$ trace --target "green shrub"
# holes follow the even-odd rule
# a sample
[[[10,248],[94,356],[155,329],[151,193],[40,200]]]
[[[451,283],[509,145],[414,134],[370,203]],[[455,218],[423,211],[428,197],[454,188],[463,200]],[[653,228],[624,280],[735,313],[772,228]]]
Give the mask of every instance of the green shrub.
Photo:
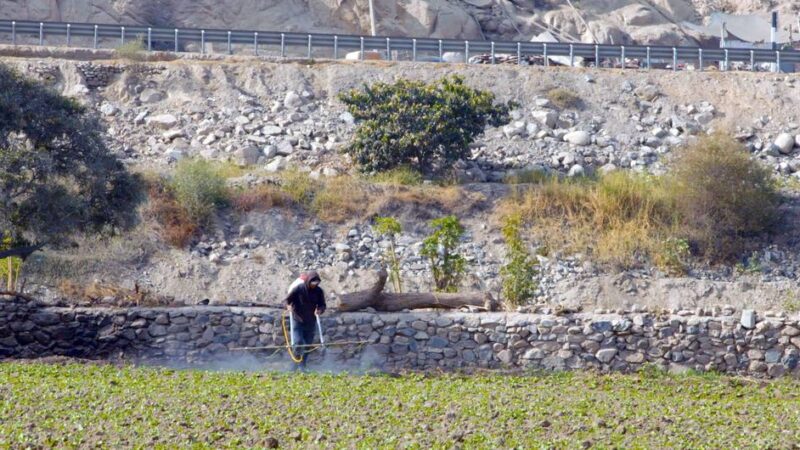
[[[178,202],[187,212],[190,218],[201,226],[207,224],[213,212],[219,207],[227,204],[229,194],[224,177],[215,169],[214,165],[204,160],[196,159],[187,159],[179,162],[170,183]]]
[[[15,290],[22,266],[23,260],[18,257],[11,256],[6,258],[0,258],[0,280],[5,280],[5,290],[12,292]],[[9,232],[5,232],[0,237],[0,251],[9,250],[13,248],[20,247],[24,243],[16,243]],[[3,290],[3,286],[0,284],[0,290]]]
[[[582,104],[581,98],[572,91],[562,88],[556,88],[548,91],[546,96],[553,105],[561,109],[572,109],[580,107]]]
[[[422,184],[423,180],[422,174],[418,171],[408,166],[402,166],[386,171],[376,173],[370,177],[370,181],[380,184],[387,184],[409,186],[414,186]]]
[[[130,40],[123,44],[118,46],[114,49],[117,57],[131,61],[143,61],[147,58],[145,51],[144,38],[141,36],[136,36],[134,39]]]
[[[508,263],[501,268],[503,298],[509,306],[520,306],[533,297],[537,286],[535,277],[538,273],[536,267],[538,262],[531,257],[521,237],[520,231],[522,224],[522,220],[520,214],[514,214],[506,217],[502,232],[507,248]]]
[[[429,259],[435,284],[435,290],[439,292],[457,292],[459,284],[465,271],[466,261],[463,256],[454,252],[465,230],[456,216],[448,216],[431,221],[430,225],[435,231],[423,241],[421,252],[422,256]]]
[[[402,285],[400,273],[400,265],[397,253],[395,249],[395,244],[396,236],[400,234],[402,230],[401,223],[392,217],[381,217],[379,216],[375,218],[375,222],[372,229],[379,235],[388,237],[390,244],[384,255],[385,263],[389,268],[389,275],[396,293],[402,293]]]
[[[732,138],[719,133],[701,138],[697,143],[682,150],[677,157],[670,180],[671,188],[679,211],[682,215],[685,233],[692,243],[698,247],[698,252],[710,260],[732,260],[746,250],[748,239],[771,230],[778,220],[777,209],[780,200],[769,169],[750,159],[749,154],[743,146]]]
[[[496,126],[509,122],[508,111],[513,104],[495,105],[493,93],[473,89],[467,86],[462,77],[451,76],[429,85],[419,81],[401,80],[393,84],[379,83],[356,90],[341,93],[338,98],[344,103],[359,125],[353,140],[344,151],[352,156],[364,172],[384,171],[403,166],[410,166],[421,171],[432,172],[470,154],[468,146],[482,132],[487,124]]]

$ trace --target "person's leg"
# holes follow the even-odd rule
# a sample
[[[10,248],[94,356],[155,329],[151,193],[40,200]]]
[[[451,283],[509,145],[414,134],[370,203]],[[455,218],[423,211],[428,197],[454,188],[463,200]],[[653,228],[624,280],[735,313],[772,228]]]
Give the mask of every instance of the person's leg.
[[[304,344],[304,336],[303,329],[300,323],[295,322],[292,336],[292,340],[294,344],[292,351],[295,357],[299,358],[303,355],[304,347],[300,347]],[[303,364],[304,360],[300,362],[295,364],[295,368]]]
[[[316,328],[316,323],[309,324],[304,324],[302,328],[302,337],[305,345],[309,345],[313,344],[314,336]],[[305,368],[308,356],[308,352],[312,349],[309,347],[304,347],[303,355],[304,355],[302,364]]]

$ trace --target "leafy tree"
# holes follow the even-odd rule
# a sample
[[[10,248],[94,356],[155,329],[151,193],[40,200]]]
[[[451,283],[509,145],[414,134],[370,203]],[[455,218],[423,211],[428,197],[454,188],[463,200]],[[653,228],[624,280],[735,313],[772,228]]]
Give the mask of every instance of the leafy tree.
[[[400,274],[400,263],[395,248],[395,242],[396,236],[402,232],[401,223],[392,217],[376,217],[373,229],[377,234],[388,237],[390,245],[386,251],[384,257],[387,264],[390,270],[390,277],[396,293],[402,293],[402,286]]]
[[[453,161],[469,156],[468,145],[483,132],[486,125],[498,126],[509,122],[509,109],[515,106],[512,102],[494,105],[494,95],[490,92],[473,89],[467,86],[461,76],[450,76],[428,85],[420,81],[400,80],[393,84],[380,83],[341,93],[338,98],[344,103],[359,125],[352,143],[345,149],[365,171],[382,171],[405,165],[411,166],[423,171],[432,172],[435,164],[440,168]]]
[[[109,152],[103,140],[103,129],[99,121],[77,102],[45,88],[42,84],[26,79],[10,68],[0,65],[0,230],[13,244],[10,250],[0,251],[0,258],[11,256],[25,256],[47,244],[55,244],[70,233],[110,231],[134,225],[136,218],[135,204],[141,198],[138,179],[130,174],[116,157]]]
[[[435,231],[423,241],[421,252],[422,256],[427,257],[431,264],[436,292],[456,292],[465,270],[466,262],[463,256],[455,252],[457,246],[464,233],[464,229],[457,217],[451,215],[431,221],[430,225]]]
[[[514,214],[506,218],[502,231],[508,251],[508,263],[501,268],[503,298],[510,306],[519,306],[534,295],[537,284],[534,278],[538,273],[536,268],[537,262],[532,258],[520,236],[522,221],[520,214]]]

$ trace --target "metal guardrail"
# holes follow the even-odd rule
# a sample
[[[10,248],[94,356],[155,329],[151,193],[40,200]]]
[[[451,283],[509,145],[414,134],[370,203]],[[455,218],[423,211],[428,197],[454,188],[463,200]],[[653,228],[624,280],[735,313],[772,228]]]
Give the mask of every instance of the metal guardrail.
[[[489,61],[494,64],[498,55],[514,55],[520,65],[527,56],[541,57],[544,65],[548,65],[552,57],[568,58],[568,65],[574,65],[575,58],[584,58],[595,62],[596,67],[604,60],[619,60],[624,70],[626,60],[633,59],[643,62],[643,67],[649,69],[656,63],[671,64],[672,70],[677,70],[681,62],[693,62],[701,70],[710,63],[719,63],[724,71],[734,63],[743,63],[755,71],[759,64],[771,64],[777,69],[783,65],[800,63],[800,51],[792,50],[701,48],[680,46],[623,46],[576,43],[553,43],[506,41],[488,41],[395,37],[382,37],[309,33],[286,33],[282,32],[173,28],[121,25],[0,20],[0,33],[10,33],[12,45],[16,45],[19,36],[36,36],[40,45],[44,45],[45,35],[66,36],[66,45],[71,46],[73,37],[91,38],[95,49],[101,39],[119,39],[120,46],[134,39],[141,40],[148,51],[153,50],[155,42],[161,47],[168,46],[172,51],[179,52],[182,44],[189,42],[200,43],[200,53],[206,53],[206,43],[226,43],[228,53],[233,53],[234,45],[245,45],[252,48],[254,54],[258,55],[260,49],[274,45],[284,57],[289,47],[305,47],[307,57],[311,59],[314,47],[332,49],[333,59],[339,58],[341,51],[359,51],[363,60],[366,51],[385,51],[389,58],[395,52],[411,52],[411,60],[417,60],[421,53],[437,55],[442,62],[444,54],[450,52],[463,54],[463,62],[468,63],[471,55],[488,55]]]

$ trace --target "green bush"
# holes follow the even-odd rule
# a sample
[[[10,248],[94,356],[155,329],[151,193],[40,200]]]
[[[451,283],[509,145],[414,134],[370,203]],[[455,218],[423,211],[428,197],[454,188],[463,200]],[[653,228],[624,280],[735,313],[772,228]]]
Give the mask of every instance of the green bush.
[[[395,292],[402,293],[402,285],[400,273],[400,265],[395,246],[396,236],[400,234],[402,230],[401,223],[392,217],[381,217],[379,216],[375,218],[375,222],[372,229],[379,235],[389,237],[390,246],[385,253],[385,263],[389,268],[390,276]]]
[[[777,209],[780,199],[769,169],[752,160],[744,147],[731,137],[718,133],[704,138],[684,149],[678,156],[674,165],[671,180],[671,190],[683,219],[685,233],[700,253],[710,260],[732,260],[746,250],[748,239],[769,231],[778,221]]]
[[[130,40],[124,44],[117,46],[115,50],[117,57],[131,61],[144,61],[147,57],[145,53],[145,48],[143,36],[136,36],[134,39]]]
[[[467,86],[462,77],[451,76],[429,85],[419,81],[401,80],[393,84],[379,83],[356,90],[341,93],[338,98],[344,103],[359,125],[353,140],[344,151],[352,156],[364,172],[385,171],[401,166],[410,166],[418,170],[429,172],[444,168],[449,163],[469,155],[468,145],[482,132],[487,124],[498,126],[509,121],[508,113],[513,104],[495,105],[493,93],[473,89]]]
[[[465,271],[466,261],[463,256],[454,252],[465,230],[456,217],[451,215],[431,221],[430,225],[435,231],[423,241],[421,252],[422,256],[429,259],[437,292],[457,292],[459,284]]]
[[[170,184],[178,201],[186,210],[190,218],[201,226],[206,224],[217,207],[227,204],[229,195],[225,180],[214,165],[204,160],[196,159],[187,159],[179,162]]]
[[[506,217],[502,232],[507,248],[508,263],[501,268],[503,298],[509,306],[518,306],[533,298],[537,285],[535,277],[538,273],[536,267],[538,262],[531,257],[521,237],[520,231],[522,224],[522,220],[520,214],[514,214]]]

